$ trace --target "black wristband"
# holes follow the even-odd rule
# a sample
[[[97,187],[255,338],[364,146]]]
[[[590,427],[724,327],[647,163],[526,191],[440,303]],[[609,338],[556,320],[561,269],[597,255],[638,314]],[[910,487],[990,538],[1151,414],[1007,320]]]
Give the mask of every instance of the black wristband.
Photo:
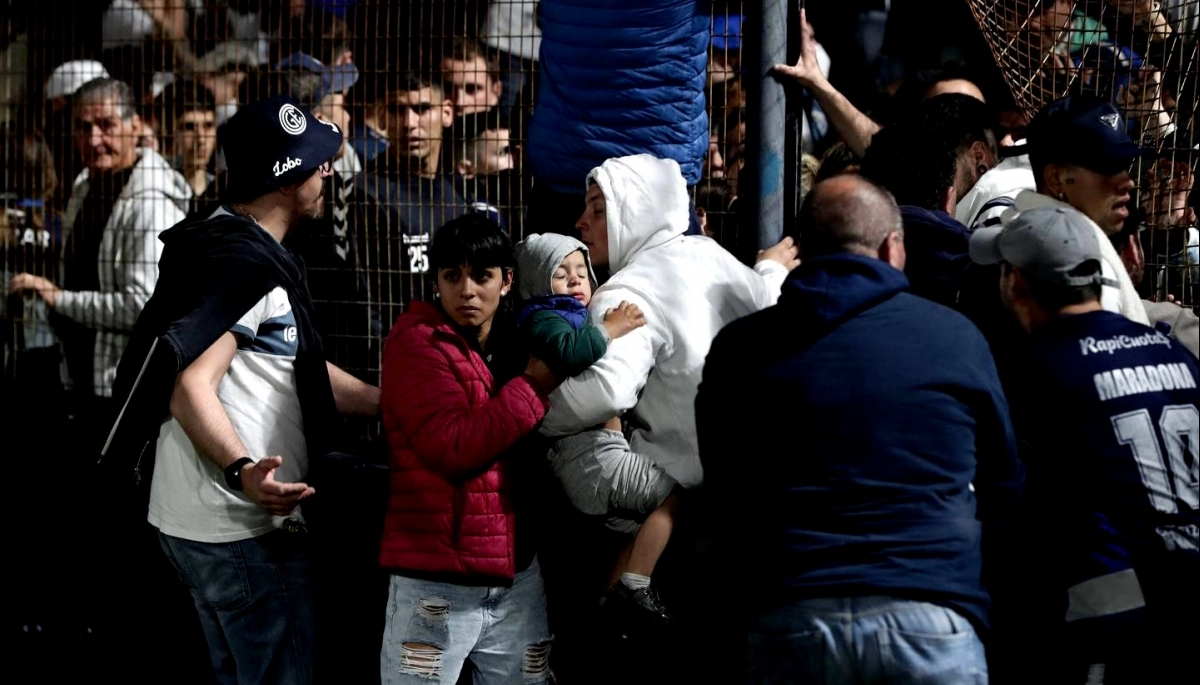
[[[246,465],[255,463],[252,458],[246,456],[236,460],[224,469],[225,480],[228,487],[232,490],[241,492],[243,488],[240,472]]]

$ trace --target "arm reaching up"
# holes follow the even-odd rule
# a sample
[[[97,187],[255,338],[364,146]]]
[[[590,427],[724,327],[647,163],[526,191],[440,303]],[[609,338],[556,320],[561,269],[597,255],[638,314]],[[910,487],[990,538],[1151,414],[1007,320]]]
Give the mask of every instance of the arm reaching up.
[[[818,64],[815,39],[811,26],[807,23],[805,10],[801,9],[800,20],[804,36],[802,53],[795,65],[775,64],[773,71],[780,77],[794,82],[808,90],[828,116],[832,125],[853,152],[860,157],[864,155],[873,135],[880,130],[881,126],[855,107],[849,100],[828,82]]]

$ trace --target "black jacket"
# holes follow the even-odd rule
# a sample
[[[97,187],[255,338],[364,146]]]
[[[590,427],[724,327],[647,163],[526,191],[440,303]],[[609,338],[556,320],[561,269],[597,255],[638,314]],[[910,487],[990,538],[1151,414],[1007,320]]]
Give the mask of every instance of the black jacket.
[[[169,417],[169,404],[177,374],[189,366],[259,300],[277,286],[286,289],[297,324],[298,350],[295,366],[310,463],[324,454],[335,406],[320,339],[312,323],[313,304],[308,291],[303,262],[252,221],[239,215],[221,215],[202,220],[188,220],[160,234],[164,245],[159,278],[153,294],[138,319],[120,363],[113,393],[116,416],[100,457],[122,469],[129,467],[139,481],[163,421]]]
[[[956,307],[965,272],[971,263],[969,253],[970,231],[951,216],[939,210],[929,210],[914,206],[901,206],[906,254],[908,258],[904,271],[910,283],[910,291],[914,294],[952,308]]]

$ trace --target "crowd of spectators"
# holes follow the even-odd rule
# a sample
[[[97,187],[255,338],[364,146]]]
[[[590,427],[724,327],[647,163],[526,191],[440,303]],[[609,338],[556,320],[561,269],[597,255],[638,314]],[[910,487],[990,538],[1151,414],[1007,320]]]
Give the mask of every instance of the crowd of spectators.
[[[784,450],[788,443],[724,436],[714,423],[752,421],[756,405],[724,407],[748,390],[723,367],[713,383],[729,396],[692,414],[704,356],[726,323],[776,303],[780,273],[807,239],[810,257],[854,251],[903,274],[903,288],[921,300],[902,315],[937,319],[936,327],[997,367],[969,382],[992,399],[968,410],[998,413],[992,442],[1011,441],[1006,392],[1019,438],[1033,400],[1023,374],[1036,357],[1021,352],[1030,325],[1013,292],[1054,313],[1079,303],[1056,300],[1011,275],[1016,262],[978,263],[974,236],[1057,210],[1094,242],[1096,304],[1197,354],[1200,240],[1196,206],[1199,3],[1195,0],[1007,0],[991,10],[979,1],[817,3],[788,22],[803,38],[793,62],[774,66],[799,117],[799,196],[830,204],[853,201],[872,212],[839,216],[808,204],[780,245],[745,250],[757,227],[741,212],[748,123],[754,74],[741,59],[754,20],[740,2],[529,0],[117,0],[93,3],[47,2],[8,3],[0,30],[0,184],[1,330],[0,432],[25,484],[13,512],[33,518],[18,540],[26,588],[16,610],[34,660],[76,643],[111,671],[150,681],[168,665],[199,683],[229,664],[211,663],[188,597],[145,523],[150,480],[96,459],[125,400],[114,390],[122,357],[160,277],[163,232],[249,200],[235,164],[257,142],[231,135],[228,123],[253,104],[284,97],[342,137],[320,179],[322,205],[279,237],[305,264],[313,327],[328,362],[365,386],[385,386],[380,415],[343,417],[329,446],[339,457],[311,468],[328,486],[311,505],[317,583],[354,585],[344,603],[321,596],[316,614],[328,639],[314,657],[323,680],[367,683],[378,677],[381,641],[428,665],[384,609],[390,590],[378,570],[403,567],[441,582],[444,569],[387,549],[419,524],[388,489],[387,466],[423,453],[405,416],[426,416],[438,402],[388,408],[387,367],[429,361],[388,338],[467,325],[438,313],[450,291],[444,268],[497,267],[511,279],[497,296],[501,320],[524,287],[517,258],[496,247],[479,263],[448,263],[438,229],[482,222],[510,245],[537,234],[569,235],[587,267],[567,276],[600,290],[591,318],[631,302],[646,324],[606,333],[592,368],[520,370],[521,356],[484,339],[463,341],[463,364],[492,369],[478,378],[481,403],[531,374],[530,412],[497,452],[524,450],[535,431],[562,441],[605,422],[628,459],[598,463],[574,481],[616,468],[643,468],[657,483],[618,527],[571,509],[575,494],[546,476],[544,550],[522,547],[499,575],[545,586],[550,622],[512,635],[536,635],[537,650],[525,654],[569,682],[622,677],[629,663],[658,679],[704,671],[678,664],[713,619],[701,620],[686,546],[705,536],[707,507],[683,493],[699,487],[715,450]],[[686,308],[687,269],[660,255],[662,284],[630,267],[636,254],[684,235],[704,278],[736,273],[703,313]],[[952,607],[968,629],[987,634],[983,586],[940,594],[920,583],[898,590]],[[997,678],[1015,677],[1003,664],[1030,641],[1008,636],[1020,614],[998,613]],[[589,612],[602,596],[608,608],[625,601],[618,641],[597,633]],[[1183,431],[1181,462],[1192,474],[1170,487],[1195,492],[1196,437]],[[507,483],[485,459],[442,478]],[[646,588],[673,525],[684,531],[663,557],[663,600]],[[275,180],[314,165],[284,154],[271,171]],[[390,603],[420,601],[421,584],[392,584]],[[133,666],[113,648],[127,640],[155,655]],[[644,520],[659,534],[651,555],[631,540]],[[53,481],[59,503],[46,505],[45,457],[63,468]],[[897,221],[896,231],[852,235],[869,219]],[[447,584],[461,589],[481,585],[470,563]],[[853,278],[834,309],[863,307]],[[642,654],[636,633],[647,625],[662,649]],[[802,316],[818,329],[831,313],[805,303]],[[1009,71],[996,35],[1025,57]],[[596,643],[618,656],[604,671],[593,662]],[[927,314],[926,301],[962,314],[962,321]],[[724,574],[711,591],[727,594],[744,581]],[[732,477],[721,492],[736,500],[746,479]],[[707,253],[691,236],[710,237],[725,252]],[[609,250],[621,230],[640,242]],[[905,364],[933,364],[937,358],[913,352]],[[1195,521],[1179,533],[1195,552]],[[673,324],[686,310],[709,323]],[[1006,472],[1000,487],[1019,490],[1019,476]],[[776,542],[758,534],[754,559]],[[305,131],[280,108],[279,126]],[[991,460],[1017,459],[1014,442]],[[1186,518],[1197,503],[1177,491]],[[867,253],[843,246],[874,240]]]

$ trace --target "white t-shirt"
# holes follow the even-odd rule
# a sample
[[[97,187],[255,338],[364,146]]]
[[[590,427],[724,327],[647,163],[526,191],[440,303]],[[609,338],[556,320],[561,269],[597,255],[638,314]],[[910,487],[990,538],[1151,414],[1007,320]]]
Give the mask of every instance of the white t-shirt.
[[[298,343],[296,323],[286,292],[280,287],[267,294],[232,327],[239,346],[226,374],[217,387],[218,398],[252,459],[278,455],[284,459],[273,476],[281,482],[301,482],[307,473],[307,452],[294,366]],[[213,543],[230,542],[259,536],[280,527],[285,518],[270,516],[244,494],[227,488],[222,470],[199,453],[174,417],[162,425],[157,444],[157,456],[153,474],[148,521],[165,534],[193,541]]]

